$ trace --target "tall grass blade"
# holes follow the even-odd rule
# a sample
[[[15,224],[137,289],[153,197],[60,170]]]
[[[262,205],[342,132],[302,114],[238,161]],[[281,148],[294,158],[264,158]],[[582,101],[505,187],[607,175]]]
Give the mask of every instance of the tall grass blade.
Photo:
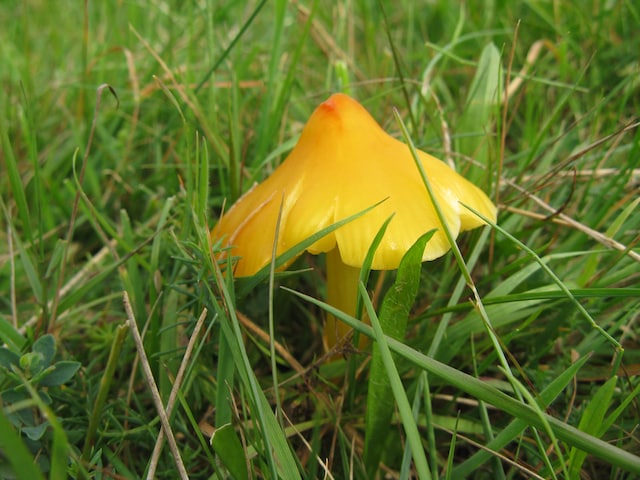
[[[430,470],[422,443],[422,440],[412,413],[410,404],[389,347],[386,342],[386,338],[373,306],[368,296],[366,287],[361,283],[359,289],[363,299],[366,310],[371,322],[375,336],[376,343],[379,347],[381,359],[389,379],[389,384],[393,393],[405,431],[407,437],[407,441],[413,457],[416,470],[420,479],[431,480]]]
[[[249,478],[249,474],[247,466],[247,456],[244,450],[241,442],[236,432],[231,424],[226,424],[216,429],[211,440],[211,444],[222,462],[229,471],[232,478],[239,480]]]
[[[391,388],[391,381],[382,357],[380,347],[375,345],[373,346],[367,397],[367,406],[365,418],[365,450],[364,457],[365,467],[368,473],[373,476],[377,470],[379,462],[385,447],[385,442],[394,407],[394,394]],[[410,311],[418,291],[422,261],[426,244],[435,231],[431,231],[419,238],[403,257],[399,265],[395,282],[384,298],[379,315],[380,327],[385,334],[400,341],[404,338]]]
[[[456,130],[458,134],[457,151],[473,159],[481,165],[488,166],[487,172],[492,172],[490,159],[491,159],[488,139],[493,131],[493,118],[498,112],[496,107],[500,105],[503,86],[502,71],[500,54],[494,43],[489,43],[483,49],[478,62],[477,71],[472,81],[465,104],[464,111],[456,125]]]
[[[17,210],[17,214],[21,221],[21,231],[24,232],[26,243],[30,243],[34,238],[31,221],[31,216],[25,191],[25,186],[21,177],[19,168],[7,130],[4,126],[0,130],[0,135],[4,156],[9,182]]]

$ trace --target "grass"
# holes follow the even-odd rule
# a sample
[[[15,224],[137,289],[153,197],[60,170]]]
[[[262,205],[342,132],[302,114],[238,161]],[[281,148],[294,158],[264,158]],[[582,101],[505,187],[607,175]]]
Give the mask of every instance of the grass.
[[[473,2],[462,8],[454,1],[344,2],[328,7],[321,2],[87,2],[69,10],[33,0],[0,4],[0,208],[0,478],[181,478],[180,464],[190,478],[413,478],[634,478],[640,471],[640,383],[639,192],[640,153],[639,10],[633,2]],[[344,351],[344,360],[327,362],[321,344],[324,290],[322,257],[301,256],[286,274],[266,269],[253,278],[232,280],[215,261],[208,233],[223,209],[273,170],[292,147],[312,110],[333,91],[345,91],[361,101],[386,130],[447,161],[490,194],[500,207],[498,225],[460,235],[457,251],[421,266],[418,291],[403,340],[381,337],[382,299],[395,282],[395,273],[372,272],[362,302],[374,324],[368,328],[339,312],[332,312],[380,344],[380,362],[392,388],[394,407],[385,433],[365,438],[370,352]],[[384,444],[377,470],[365,456],[365,441]]]

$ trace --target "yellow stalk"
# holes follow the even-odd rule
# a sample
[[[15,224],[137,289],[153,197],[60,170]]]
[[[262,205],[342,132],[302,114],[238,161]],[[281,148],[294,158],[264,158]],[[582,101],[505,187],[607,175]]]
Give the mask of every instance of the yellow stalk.
[[[358,291],[360,268],[351,267],[342,262],[338,249],[334,248],[326,254],[327,296],[327,303],[349,315],[355,316]],[[352,329],[344,323],[336,319],[333,315],[327,314],[324,328],[323,341],[326,352],[330,350],[343,341]],[[365,347],[367,343],[367,337],[361,336],[358,345],[359,349]]]

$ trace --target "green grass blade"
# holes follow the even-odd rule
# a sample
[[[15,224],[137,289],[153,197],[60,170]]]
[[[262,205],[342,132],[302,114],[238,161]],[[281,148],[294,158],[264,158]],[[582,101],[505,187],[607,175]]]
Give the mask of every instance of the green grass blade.
[[[229,471],[232,478],[239,480],[250,478],[248,473],[246,455],[241,442],[236,432],[231,424],[226,424],[216,429],[211,440],[211,444],[224,465]]]
[[[281,87],[283,74],[282,63],[282,47],[287,5],[285,0],[276,0],[271,3],[273,7],[273,36],[271,40],[270,57],[267,71],[266,86],[267,90],[262,97],[262,106],[258,124],[256,128],[257,145],[254,160],[259,161],[266,156],[268,145],[273,143],[280,123],[274,119],[280,119],[283,113],[284,99],[290,95],[290,91],[286,91]],[[295,68],[295,65],[289,65],[288,68]]]
[[[216,305],[216,310],[221,316],[221,323],[224,334],[229,344],[236,368],[245,387],[251,394],[254,410],[253,415],[260,428],[268,463],[272,477],[277,478],[279,470],[285,478],[289,478],[293,480],[300,477],[296,462],[284,435],[259,384],[252,367],[243,342],[243,336],[231,297],[226,287],[226,283],[217,265],[212,265],[216,274],[216,282],[228,311],[221,311],[220,307]]]
[[[384,200],[333,224],[319,231],[291,248],[277,257],[275,261],[274,267],[279,268],[291,261],[320,239],[344,225],[360,217],[379,205],[386,200]],[[259,284],[268,278],[272,265],[268,264],[251,277],[244,279],[237,279],[237,290],[236,294],[238,298],[244,297]]]
[[[492,458],[491,451],[499,451],[521,434],[528,425],[519,419],[515,419],[508,425],[492,440],[486,444],[487,450],[480,450],[462,463],[454,468],[452,474],[453,478],[465,478],[482,466],[484,463]],[[589,360],[590,356],[584,356],[574,363],[561,374],[538,395],[542,406],[545,407],[551,403],[573,379],[581,367]]]
[[[511,241],[527,252],[540,266],[544,272],[548,275],[566,296],[574,304],[577,309],[593,328],[601,334],[618,352],[622,353],[623,349],[619,342],[615,339],[598,324],[580,302],[572,294],[568,287],[534,251],[503,228],[488,219],[468,205],[463,206],[485,221],[488,224],[505,236]],[[618,355],[618,363],[621,359],[621,355]]]
[[[12,466],[11,472],[20,480],[39,480],[44,478],[39,470],[33,457],[14,428],[5,414],[4,409],[0,408],[0,451],[2,451],[4,456]]]
[[[22,349],[24,345],[27,340],[4,318],[0,316],[0,341],[8,346],[10,350],[17,353]]]
[[[604,433],[601,429],[606,413],[609,409],[617,382],[617,377],[613,376],[609,380],[599,387],[589,402],[582,414],[578,428],[584,432],[599,437]],[[568,463],[569,478],[579,478],[582,466],[587,456],[586,452],[573,447],[570,452]]]
[[[97,396],[92,406],[93,408],[84,442],[82,453],[82,459],[86,462],[88,462],[93,452],[94,443],[99,424],[103,419],[103,409],[110,390],[123,346],[129,330],[128,325],[124,324],[118,327],[111,348],[107,364],[100,381],[100,385]]]
[[[238,42],[245,33],[256,18],[264,6],[267,2],[267,0],[261,0],[256,6],[247,20],[243,24],[226,49],[222,53],[220,56],[213,64],[203,77],[196,87],[194,91],[197,94],[208,81],[213,74],[225,60]]]
[[[500,105],[503,86],[501,60],[499,51],[493,43],[489,43],[483,49],[478,63],[476,73],[472,81],[466,101],[464,111],[456,126],[456,130],[459,134],[457,151],[472,158],[482,165],[490,165],[490,151],[488,141],[491,132],[484,130],[491,127],[493,114],[497,113],[496,106]],[[493,171],[489,167],[487,171]]]
[[[37,263],[19,236],[15,235],[14,240],[25,275],[31,287],[33,295],[35,298],[38,304],[43,305],[45,300],[44,297],[44,290],[42,280],[37,268]]]
[[[427,480],[431,479],[430,471],[422,443],[421,437],[412,413],[410,404],[403,386],[393,358],[386,342],[386,338],[384,334],[373,305],[369,299],[366,287],[361,283],[359,287],[363,300],[375,334],[375,339],[379,348],[382,361],[389,379],[389,384],[391,387],[407,437],[407,441],[411,451],[419,478]]]
[[[17,214],[21,221],[21,231],[24,232],[26,244],[34,240],[31,222],[31,217],[28,205],[27,198],[17,162],[10,139],[8,135],[8,130],[3,126],[0,130],[0,136],[3,149],[9,182],[17,210]]]
[[[365,467],[368,473],[373,476],[377,470],[379,462],[385,447],[385,443],[394,405],[394,394],[391,388],[389,375],[382,357],[380,348],[375,344],[373,347],[367,396],[367,406],[365,418],[365,450],[364,457]],[[403,257],[399,265],[395,282],[383,300],[379,316],[380,327],[385,334],[400,341],[404,338],[410,311],[418,291],[423,253],[426,244],[435,231],[431,231],[419,238]]]

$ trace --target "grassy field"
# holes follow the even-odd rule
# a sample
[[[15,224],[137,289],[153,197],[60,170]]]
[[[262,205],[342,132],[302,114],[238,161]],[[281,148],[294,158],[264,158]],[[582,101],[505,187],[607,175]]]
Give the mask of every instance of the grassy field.
[[[0,478],[358,478],[535,478],[622,479],[640,476],[640,126],[640,9],[634,1],[344,1],[57,2],[7,0],[0,3],[0,453]],[[402,272],[371,272],[363,302],[376,329],[355,324],[361,333],[378,339],[381,362],[371,362],[371,348],[344,347],[332,362],[321,346],[325,291],[324,257],[304,254],[286,271],[236,279],[223,275],[209,234],[221,212],[275,169],[293,147],[311,112],[334,92],[346,92],[363,104],[388,133],[403,140],[402,124],[415,146],[447,161],[489,195],[499,207],[498,224],[459,235],[457,252],[412,268],[418,290],[399,305],[409,315],[407,332],[399,341],[381,336],[377,325],[394,319],[382,305],[401,284]],[[388,386],[381,396],[368,396],[370,377]]]

